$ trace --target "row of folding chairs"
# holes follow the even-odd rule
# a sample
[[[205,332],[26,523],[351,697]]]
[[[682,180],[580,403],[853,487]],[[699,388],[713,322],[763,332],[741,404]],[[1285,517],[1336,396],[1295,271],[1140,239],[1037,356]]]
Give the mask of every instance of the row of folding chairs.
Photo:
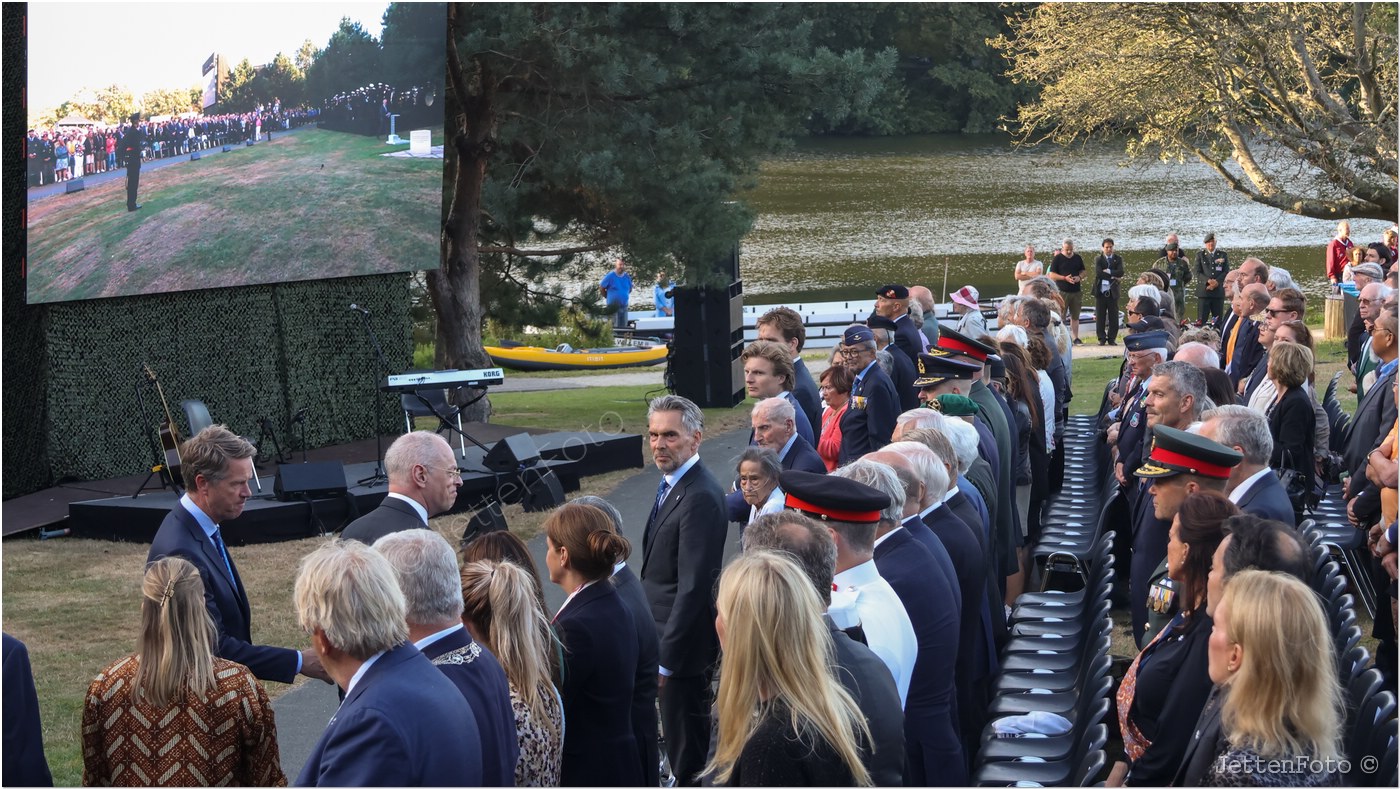
[[[1332,556],[1328,530],[1310,519],[1300,524],[1300,531],[1310,546],[1315,570],[1313,588],[1323,603],[1337,652],[1339,679],[1345,690],[1346,714],[1343,730],[1343,751],[1352,768],[1346,776],[1347,784],[1357,786],[1395,786],[1397,779],[1397,701],[1394,694],[1383,689],[1383,678],[1366,648],[1360,644],[1362,634],[1357,622],[1354,596],[1348,592],[1347,577]]]
[[[1062,490],[1048,504],[1039,543],[1032,549],[1036,571],[1030,587],[1040,589],[1020,596],[1008,622],[1010,638],[1003,648],[973,775],[974,784],[981,786],[1090,786],[1106,778],[1108,727],[1105,722],[1111,710],[1112,677],[1110,596],[1115,573],[1111,534],[1101,534],[1101,502],[1104,490],[1091,417],[1074,417],[1065,433],[1065,478]],[[1038,712],[1053,713],[1070,721],[1069,732],[1045,736],[997,738],[996,720]]]

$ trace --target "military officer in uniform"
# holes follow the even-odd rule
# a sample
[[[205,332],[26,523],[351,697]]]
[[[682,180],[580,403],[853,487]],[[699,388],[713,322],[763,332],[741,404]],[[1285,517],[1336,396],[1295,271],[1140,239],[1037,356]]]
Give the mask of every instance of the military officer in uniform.
[[[844,331],[840,351],[842,363],[855,374],[850,394],[849,405],[841,419],[842,440],[838,463],[842,465],[867,453],[878,450],[889,443],[900,410],[899,399],[891,380],[878,363],[876,357],[876,343],[871,329],[864,325],[853,324]]]
[[[1164,425],[1153,427],[1153,442],[1150,456],[1134,474],[1149,484],[1149,495],[1143,497],[1135,514],[1131,604],[1135,636],[1140,647],[1148,643],[1174,616],[1174,583],[1167,577],[1166,556],[1169,526],[1187,495],[1206,489],[1223,494],[1232,469],[1242,461],[1241,453],[1208,438]]]
[[[1165,255],[1154,264],[1154,268],[1166,272],[1168,276],[1168,286],[1174,298],[1175,310],[1175,315],[1178,321],[1185,320],[1185,286],[1191,282],[1192,274],[1190,263],[1183,257],[1177,243],[1173,242],[1166,245],[1164,249]]]
[[[1231,269],[1226,251],[1217,247],[1215,235],[1212,231],[1204,236],[1203,249],[1198,252],[1195,267],[1195,274],[1198,284],[1198,323],[1205,324],[1207,320],[1215,321],[1222,317],[1225,293],[1224,283],[1226,276]]]
[[[127,212],[133,212],[143,207],[136,202],[139,183],[142,154],[147,142],[145,133],[139,125],[140,121],[140,113],[133,113],[130,117],[130,126],[121,138],[118,146],[122,160],[127,170]]]

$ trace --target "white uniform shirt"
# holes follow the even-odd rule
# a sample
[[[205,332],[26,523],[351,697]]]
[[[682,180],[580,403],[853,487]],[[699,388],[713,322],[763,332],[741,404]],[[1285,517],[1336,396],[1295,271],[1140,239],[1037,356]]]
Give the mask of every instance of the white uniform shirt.
[[[857,625],[862,627],[869,647],[889,668],[896,682],[902,707],[906,699],[917,653],[917,638],[904,606],[891,586],[881,577],[873,559],[838,574],[833,579],[834,588],[829,613],[838,626],[844,629]]]

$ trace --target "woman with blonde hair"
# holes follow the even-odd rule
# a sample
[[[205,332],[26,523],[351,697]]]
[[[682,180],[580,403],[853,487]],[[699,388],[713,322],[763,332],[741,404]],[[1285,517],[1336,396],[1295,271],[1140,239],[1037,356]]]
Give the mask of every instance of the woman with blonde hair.
[[[1278,472],[1293,471],[1296,478],[1302,478],[1290,492],[1296,522],[1302,522],[1306,497],[1313,491],[1316,416],[1305,385],[1314,369],[1314,356],[1308,348],[1298,343],[1275,341],[1267,358],[1267,378],[1274,383],[1277,393],[1265,411],[1274,443],[1270,466]]]
[[[810,580],[788,555],[763,550],[747,552],[730,563],[721,576],[717,600],[716,630],[723,653],[717,699],[718,739],[713,758],[705,771],[716,783],[737,786],[869,786],[872,780],[861,759],[861,748],[870,741],[870,731],[856,703],[834,675],[831,636],[822,619],[822,608]]]
[[[519,756],[515,769],[515,786],[558,786],[560,781],[562,746],[565,728],[562,701],[551,679],[550,657],[553,639],[549,623],[535,595],[536,581],[520,566],[511,562],[482,560],[466,563],[461,571],[464,606],[462,620],[472,635],[496,656],[507,676],[519,744]]]
[[[153,786],[233,785],[238,786],[285,786],[287,781],[281,768],[273,711],[263,687],[247,667],[215,656],[216,630],[205,604],[204,584],[196,567],[184,559],[169,556],[149,565],[142,584],[141,621],[137,652],[106,667],[91,683],[83,711],[83,785]]]
[[[1205,777],[1204,785],[1336,786],[1342,782],[1337,766],[1342,715],[1342,693],[1336,674],[1333,644],[1325,615],[1310,587],[1285,573],[1247,570],[1232,576],[1220,603],[1215,607],[1213,631],[1209,643],[1209,677],[1222,689],[1221,729],[1226,745]],[[1273,760],[1285,760],[1297,769],[1264,773],[1257,766]]]

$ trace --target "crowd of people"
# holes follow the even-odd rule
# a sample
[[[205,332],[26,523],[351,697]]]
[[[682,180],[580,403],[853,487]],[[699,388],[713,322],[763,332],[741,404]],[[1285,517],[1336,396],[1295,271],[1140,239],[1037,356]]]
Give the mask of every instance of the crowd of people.
[[[137,648],[94,679],[84,712],[85,783],[283,783],[274,723],[260,682],[304,675],[338,684],[344,698],[295,782],[304,785],[659,785],[664,764],[679,785],[962,785],[972,780],[1012,608],[1026,585],[1047,505],[1063,484],[1076,308],[1064,290],[1084,273],[1035,273],[1031,248],[1018,291],[982,316],[976,291],[960,290],[958,324],[937,324],[928,288],[891,283],[878,288],[869,320],[848,326],[818,377],[806,367],[802,316],[783,306],[764,314],[741,358],[751,408],[751,440],[732,468],[716,474],[700,459],[705,414],[687,398],[666,394],[649,402],[646,435],[660,481],[645,522],[628,523],[606,498],[578,497],[545,518],[543,568],[515,534],[490,531],[456,551],[428,522],[453,506],[462,479],[452,447],[436,433],[408,432],[385,453],[390,491],[382,504],[303,558],[295,583],[295,613],[312,646],[301,651],[252,643],[246,590],[218,525],[238,516],[250,494],[253,446],[217,425],[182,445],[185,492],[150,546]],[[1397,274],[1353,266],[1365,309],[1353,377],[1361,396],[1337,458],[1313,381],[1316,362],[1302,294],[1256,257],[1232,269],[1220,250],[1199,258],[1228,312],[1194,326],[1181,319],[1179,249],[1167,249],[1165,276],[1149,271],[1129,290],[1121,374],[1107,386],[1097,421],[1127,508],[1115,523],[1120,589],[1138,651],[1115,695],[1125,757],[1108,776],[1110,785],[1337,783],[1341,698],[1326,617],[1309,587],[1313,565],[1297,527],[1322,481],[1340,476],[1349,519],[1368,534],[1377,576],[1391,588],[1390,615],[1377,615],[1378,666],[1395,686]],[[1303,757],[1300,774],[1261,774],[1260,763]],[[741,555],[724,563],[729,523],[738,523]],[[556,611],[545,607],[544,582],[567,595]]]
[[[316,121],[319,112],[314,109],[284,109],[279,104],[246,113],[229,113],[170,118],[166,120],[29,129],[26,139],[27,181],[30,187],[42,186],[88,175],[104,173],[126,167],[119,142],[133,126],[144,134],[146,146],[142,153],[142,161],[153,161],[229,144],[241,143],[272,132],[291,129]]]

